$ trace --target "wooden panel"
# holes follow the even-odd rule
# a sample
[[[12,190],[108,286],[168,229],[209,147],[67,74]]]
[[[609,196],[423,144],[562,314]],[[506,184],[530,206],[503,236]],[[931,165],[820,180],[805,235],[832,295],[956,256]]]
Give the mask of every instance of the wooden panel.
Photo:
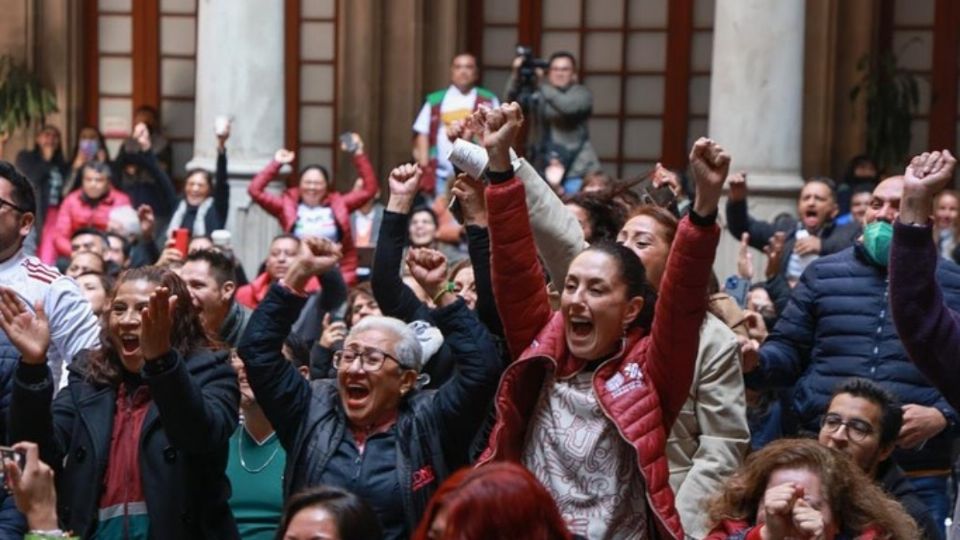
[[[667,73],[665,85],[665,94],[664,117],[662,127],[662,138],[663,144],[662,161],[665,166],[671,168],[685,167],[687,151],[687,135],[690,77],[690,69],[692,58],[693,0],[672,0],[670,4],[668,20],[670,29],[667,39]]]
[[[284,146],[289,149],[296,149],[299,143],[300,63],[301,42],[300,15],[301,11],[300,0],[285,0],[284,13],[285,20],[284,49],[284,56],[285,60],[284,71],[285,103]],[[295,161],[294,167],[298,166]]]
[[[83,5],[82,15],[83,19],[83,67],[85,79],[83,87],[84,95],[84,109],[83,114],[84,124],[93,126],[98,125],[99,117],[99,57],[98,53],[99,45],[99,26],[97,4],[95,0],[86,0]]]
[[[932,64],[938,67],[931,72],[932,94],[930,109],[930,124],[929,143],[931,149],[953,148],[955,152],[960,149],[954,146],[957,136],[956,128],[958,92],[958,50],[960,43],[958,26],[960,26],[960,8],[954,0],[937,0],[936,7]]]
[[[159,0],[138,0],[133,7],[133,23],[134,33],[133,37],[134,57],[133,69],[134,83],[134,100],[135,106],[148,105],[159,108]]]

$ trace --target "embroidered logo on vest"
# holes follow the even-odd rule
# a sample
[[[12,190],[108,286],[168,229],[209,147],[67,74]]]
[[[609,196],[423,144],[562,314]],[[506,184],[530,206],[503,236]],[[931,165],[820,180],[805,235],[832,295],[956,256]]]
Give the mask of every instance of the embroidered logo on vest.
[[[435,474],[431,465],[427,465],[419,470],[414,472],[412,476],[412,490],[417,491],[433,482],[435,479]]]
[[[626,364],[621,368],[621,372],[614,374],[605,384],[605,388],[611,394],[613,398],[617,398],[633,390],[644,387],[643,374],[637,362],[631,362]]]

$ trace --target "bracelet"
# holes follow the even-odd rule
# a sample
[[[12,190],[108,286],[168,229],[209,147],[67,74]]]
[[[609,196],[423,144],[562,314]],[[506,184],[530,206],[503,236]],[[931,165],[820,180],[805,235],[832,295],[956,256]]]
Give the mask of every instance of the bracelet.
[[[56,529],[52,530],[31,530],[28,534],[24,536],[24,540],[43,540],[66,539],[78,539],[79,537],[71,535],[71,534],[60,529]]]
[[[435,305],[437,304],[439,300],[444,294],[453,292],[455,288],[454,282],[447,281],[441,288],[433,297],[432,300]]]

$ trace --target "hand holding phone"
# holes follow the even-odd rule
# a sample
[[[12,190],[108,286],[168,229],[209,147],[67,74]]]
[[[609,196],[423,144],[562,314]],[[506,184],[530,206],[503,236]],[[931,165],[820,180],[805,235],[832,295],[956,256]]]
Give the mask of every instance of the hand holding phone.
[[[180,228],[175,230],[173,234],[174,244],[174,248],[179,251],[182,257],[186,257],[187,255],[190,235],[190,231],[184,228]]]

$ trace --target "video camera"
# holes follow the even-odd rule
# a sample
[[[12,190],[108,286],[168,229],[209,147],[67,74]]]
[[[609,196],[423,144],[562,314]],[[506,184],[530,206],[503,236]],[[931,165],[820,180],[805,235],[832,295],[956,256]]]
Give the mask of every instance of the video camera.
[[[521,106],[525,110],[527,110],[537,89],[538,82],[537,77],[537,69],[545,69],[549,67],[549,61],[534,56],[532,47],[521,45],[516,46],[516,55],[522,58],[522,62],[517,71],[517,75],[514,98]]]

